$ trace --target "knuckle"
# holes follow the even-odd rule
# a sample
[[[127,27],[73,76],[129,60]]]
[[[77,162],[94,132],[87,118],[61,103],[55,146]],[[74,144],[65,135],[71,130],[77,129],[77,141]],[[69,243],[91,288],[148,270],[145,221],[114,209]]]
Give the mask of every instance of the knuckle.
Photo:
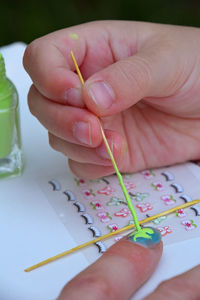
[[[93,274],[84,275],[82,278],[80,278],[79,284],[79,288],[84,290],[86,286],[90,294],[98,295],[98,299],[113,299],[111,293],[112,295],[112,289],[111,289],[109,284],[107,280],[98,274],[91,273]]]
[[[68,160],[68,164],[70,169],[76,176],[80,178],[84,178],[88,180],[94,179],[101,176],[94,176],[94,174],[88,166],[90,166],[86,163],[82,163],[78,162],[73,159],[69,158]],[[94,165],[94,168],[96,168],[96,165]]]
[[[42,37],[35,40],[28,45],[24,53],[23,60],[23,64],[25,69],[31,78],[34,83],[39,89],[41,93],[50,98],[53,94],[53,98],[57,98],[57,88],[55,84],[55,80],[57,79],[56,72],[56,70],[52,73],[48,71],[49,65],[47,51],[48,47],[52,47],[52,45],[47,45],[47,44],[46,40]],[[42,64],[46,66],[42,68]],[[58,88],[58,93],[59,91],[59,86]]]
[[[37,39],[35,40],[28,45],[25,50],[23,58],[23,65],[26,71],[28,72],[31,64],[33,62],[34,58],[35,57],[37,52],[38,52],[39,43],[39,39]]]
[[[173,279],[165,281],[164,281],[158,286],[157,290],[160,295],[164,295],[166,298],[167,299],[178,299],[182,297],[182,299],[193,299],[193,298],[195,291],[193,284],[189,281],[187,280],[183,280],[183,278],[178,278],[178,277]]]
[[[135,82],[138,87],[141,91],[144,90],[144,86],[145,86],[145,90],[148,90],[148,86],[150,85],[150,81],[152,76],[152,72],[150,63],[144,57],[140,56],[141,57],[137,56],[135,61],[132,67],[131,77]]]
[[[152,73],[150,63],[144,58],[138,56],[134,56],[134,59],[128,59],[123,61],[123,64],[118,64],[118,70],[121,74],[122,78],[125,82],[125,84],[131,85],[131,89],[138,90],[140,94],[144,90],[144,86],[146,91],[148,87],[149,86]]]
[[[125,84],[130,82],[131,81],[130,72],[129,72],[132,67],[132,65],[130,61],[128,60],[124,60],[122,64],[120,61],[116,63],[116,73],[115,71],[116,75],[118,72],[121,76],[123,81],[125,81]]]
[[[34,116],[34,98],[33,94],[34,86],[32,85],[29,90],[27,98],[28,106],[30,111]]]
[[[165,294],[169,295],[170,294],[171,296],[173,292],[174,294],[174,288],[173,283],[169,282],[171,281],[166,280],[166,281],[161,282],[157,289],[157,290],[160,294],[164,294],[165,296]]]
[[[54,135],[49,132],[48,134],[49,144],[50,145],[52,149],[57,150],[57,146],[55,145],[57,145],[56,140]]]

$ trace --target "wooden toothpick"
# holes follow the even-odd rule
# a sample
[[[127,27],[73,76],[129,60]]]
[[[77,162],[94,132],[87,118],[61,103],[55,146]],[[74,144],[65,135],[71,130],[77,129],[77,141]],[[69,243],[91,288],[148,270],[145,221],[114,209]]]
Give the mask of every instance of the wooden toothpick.
[[[128,207],[132,215],[135,226],[137,231],[143,230],[142,229],[138,220],[137,214],[133,206],[128,192],[124,183],[123,178],[118,168],[112,152],[109,145],[104,132],[103,128],[100,123],[100,126],[103,140],[110,158],[113,166],[116,173],[122,190],[125,198],[127,202]],[[70,52],[70,53],[77,72],[77,73],[82,84],[83,86],[84,84],[84,80],[81,73],[79,68],[75,57],[73,51]]]
[[[136,226],[133,224],[124,227],[115,231],[94,239],[90,241],[77,246],[45,260],[25,269],[24,271],[27,272],[31,271],[44,265],[48,263],[56,260],[81,249],[86,247],[99,241],[104,240],[110,238],[110,237],[132,229]],[[191,201],[162,212],[155,215],[147,218],[140,221],[139,222],[140,225],[151,221],[163,216],[168,215],[177,211],[194,205],[200,203],[200,199],[196,199],[196,200]]]

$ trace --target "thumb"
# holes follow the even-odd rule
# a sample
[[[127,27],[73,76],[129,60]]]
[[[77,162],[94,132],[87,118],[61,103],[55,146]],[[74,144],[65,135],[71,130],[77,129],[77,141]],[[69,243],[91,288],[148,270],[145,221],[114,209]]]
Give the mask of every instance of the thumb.
[[[145,49],[141,49],[138,53],[131,57],[119,61],[96,73],[87,80],[84,89],[84,100],[88,108],[96,114],[100,116],[108,116],[123,111],[136,103],[140,100],[146,97],[157,97],[168,96],[167,93],[170,95],[175,85],[170,84],[173,78],[173,71],[177,69],[176,62],[176,58],[174,63],[168,63],[167,59],[172,59],[170,53],[170,49],[163,50],[161,46],[158,49],[158,45],[151,47],[147,45]]]
[[[148,279],[154,270],[158,263],[162,253],[162,245],[160,233],[155,229],[153,229],[152,239],[139,238],[133,243],[133,236],[129,235],[128,237],[121,240],[108,249],[109,250],[102,255],[102,257],[72,280],[66,285],[60,295],[59,300],[72,300],[79,299],[96,300],[129,299],[132,294]]]

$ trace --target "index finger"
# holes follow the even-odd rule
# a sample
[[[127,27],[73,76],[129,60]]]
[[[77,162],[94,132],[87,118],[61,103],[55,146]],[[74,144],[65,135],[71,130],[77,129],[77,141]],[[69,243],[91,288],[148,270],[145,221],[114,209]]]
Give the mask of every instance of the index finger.
[[[77,34],[72,31],[60,30],[60,31],[47,35],[32,42],[26,49],[23,61],[25,68],[39,92],[44,96],[50,99],[60,103],[66,104],[71,95],[73,96],[74,104],[78,106],[83,106],[80,101],[81,89],[81,84],[79,78],[74,72],[74,66],[70,56],[70,49],[76,52],[78,51],[79,60],[82,60],[85,52],[85,45],[84,41],[81,41]]]
[[[70,54],[71,49],[73,51],[84,78],[86,79],[92,74],[105,67],[113,62],[112,52],[108,40],[108,34],[107,30],[103,30],[103,22],[96,22],[76,26],[57,31],[35,40],[27,48],[24,55],[24,66],[31,78],[38,91],[45,97],[63,104],[71,104],[77,106],[84,106],[82,99],[82,86],[77,74],[75,72],[75,67]]]
[[[88,78],[95,73],[105,68],[115,62],[119,60],[133,55],[142,44],[147,35],[151,34],[149,31],[149,25],[139,24],[127,21],[122,22],[116,21],[97,21],[68,28],[49,34],[32,42],[26,49],[24,57],[24,66],[33,81],[34,84],[39,91],[44,96],[52,100],[62,103],[68,103],[74,105],[74,102],[82,103],[81,83],[78,77],[74,72],[75,69],[70,54],[71,49],[74,53],[84,79]],[[141,31],[140,38],[140,43],[137,39],[138,33],[138,28],[146,27]]]

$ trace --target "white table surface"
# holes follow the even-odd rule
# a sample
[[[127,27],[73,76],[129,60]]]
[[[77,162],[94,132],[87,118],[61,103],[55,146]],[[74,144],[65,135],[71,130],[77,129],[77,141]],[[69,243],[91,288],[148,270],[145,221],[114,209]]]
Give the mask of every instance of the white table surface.
[[[66,158],[52,150],[48,144],[47,132],[30,113],[27,106],[27,95],[31,82],[28,76],[23,69],[22,64],[22,59],[25,47],[24,43],[16,43],[0,49],[3,54],[5,59],[8,77],[13,81],[18,90],[20,98],[22,139],[26,163],[24,172],[22,176],[14,179],[0,180],[0,234],[1,238],[0,257],[0,300],[51,300],[56,299],[61,289],[66,282],[88,265],[87,261],[81,252],[75,254],[64,258],[29,273],[23,272],[24,268],[30,266],[36,262],[56,254],[74,246],[75,243],[69,233],[59,219],[43,193],[38,187],[36,180],[38,176],[48,176],[55,173],[64,173],[67,168]],[[199,253],[200,245],[200,238],[198,238],[165,247],[163,256],[159,265],[151,278],[137,293],[132,299],[138,300],[141,299],[158,285],[163,280],[178,274],[200,263],[200,257]]]

